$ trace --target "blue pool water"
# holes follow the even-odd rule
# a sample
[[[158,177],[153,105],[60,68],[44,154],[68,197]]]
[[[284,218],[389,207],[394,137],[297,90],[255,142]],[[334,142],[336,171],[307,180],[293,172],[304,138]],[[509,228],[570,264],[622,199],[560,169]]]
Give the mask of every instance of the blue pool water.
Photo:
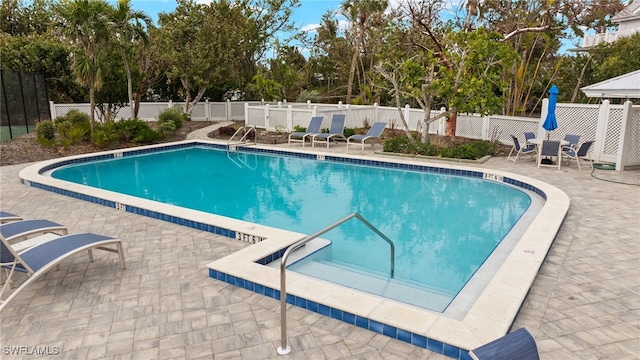
[[[67,166],[54,171],[52,177],[152,200],[306,234],[311,234],[354,212],[359,213],[396,243],[395,279],[398,292],[404,292],[404,297],[420,297],[422,293],[413,296],[410,288],[417,287],[444,297],[439,312],[464,286],[532,203],[527,194],[511,186],[475,178],[328,162],[291,157],[226,152],[202,147],[196,147]],[[369,273],[381,280],[372,287],[397,288],[384,281],[390,270],[389,245],[356,220],[352,220],[322,236],[331,241],[331,245],[292,266],[293,270],[322,277],[343,277],[337,269],[351,274],[356,283],[364,283],[362,273]]]

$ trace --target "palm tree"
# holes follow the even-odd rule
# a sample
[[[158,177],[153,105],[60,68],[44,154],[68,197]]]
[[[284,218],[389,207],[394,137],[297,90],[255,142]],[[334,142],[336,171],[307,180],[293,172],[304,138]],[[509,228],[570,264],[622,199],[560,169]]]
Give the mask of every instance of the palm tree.
[[[102,87],[102,73],[100,67],[100,58],[98,50],[108,42],[110,34],[110,27],[109,16],[111,7],[105,0],[62,0],[54,5],[54,9],[60,16],[62,20],[62,30],[64,34],[76,49],[73,55],[72,65],[74,74],[78,83],[89,88],[91,128],[91,133],[93,138],[95,118],[95,92]]]
[[[113,11],[111,20],[112,20],[115,32],[116,40],[119,45],[120,50],[127,78],[127,85],[129,105],[131,110],[131,117],[134,118],[137,116],[137,103],[134,107],[133,92],[133,88],[131,72],[126,52],[128,45],[141,41],[144,47],[148,42],[148,37],[145,29],[151,25],[151,19],[146,13],[131,9],[130,0],[119,0]]]
[[[388,6],[388,0],[345,0],[341,5],[341,11],[351,23],[351,27],[357,30],[353,39],[354,43],[354,52],[352,58],[347,87],[346,103],[351,102],[353,84],[355,72],[357,65],[357,61],[361,51],[361,46],[364,42],[364,34],[370,18],[374,15],[385,11]]]

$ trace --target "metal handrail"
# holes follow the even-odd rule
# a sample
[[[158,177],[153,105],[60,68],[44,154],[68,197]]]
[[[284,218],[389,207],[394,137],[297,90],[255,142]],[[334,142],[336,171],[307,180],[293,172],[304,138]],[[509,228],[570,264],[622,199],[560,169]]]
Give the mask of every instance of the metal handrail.
[[[391,264],[390,277],[394,278],[395,260],[395,246],[392,240],[391,240],[365,219],[357,213],[353,213],[311,235],[309,235],[297,241],[293,245],[289,246],[282,256],[280,267],[280,277],[281,287],[280,291],[281,313],[281,346],[276,349],[279,355],[287,355],[292,349],[287,345],[286,334],[286,265],[289,255],[306,243],[337,227],[349,220],[355,217],[388,243],[390,247]]]
[[[254,143],[257,143],[257,134],[256,130],[255,125],[249,126],[249,130],[247,130],[237,143],[238,144],[242,143],[246,138],[251,131],[253,130],[254,136]],[[227,149],[231,143],[231,142],[235,137],[241,130],[245,130],[246,128],[244,125],[236,130],[232,136],[227,142]]]

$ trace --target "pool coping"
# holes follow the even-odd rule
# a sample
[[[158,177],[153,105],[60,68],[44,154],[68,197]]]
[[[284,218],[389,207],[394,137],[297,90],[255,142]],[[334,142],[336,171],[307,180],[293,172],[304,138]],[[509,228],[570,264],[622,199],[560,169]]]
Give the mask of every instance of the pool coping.
[[[379,162],[442,168],[450,171],[479,172],[486,178],[496,181],[510,180],[534,187],[546,201],[517,244],[462,320],[451,319],[438,313],[314,279],[291,272],[287,273],[288,302],[304,307],[313,311],[375,331],[454,358],[468,359],[467,351],[503,335],[508,331],[560,227],[569,207],[569,197],[556,187],[534,179],[501,171],[466,167],[459,164],[432,163],[403,158],[383,159],[376,156],[320,153],[311,150],[260,145],[251,147],[251,151],[292,153],[319,160],[334,160],[358,163]],[[50,160],[31,165],[21,171],[19,175],[24,184],[112,207],[117,209],[176,223],[255,244],[209,264],[209,276],[279,299],[280,277],[279,271],[259,264],[276,255],[305,235],[169,205],[59,180],[43,175],[46,171],[61,165],[83,161],[87,158],[111,158],[165,149],[202,145],[225,149],[226,144],[214,141],[193,140],[111,151]]]

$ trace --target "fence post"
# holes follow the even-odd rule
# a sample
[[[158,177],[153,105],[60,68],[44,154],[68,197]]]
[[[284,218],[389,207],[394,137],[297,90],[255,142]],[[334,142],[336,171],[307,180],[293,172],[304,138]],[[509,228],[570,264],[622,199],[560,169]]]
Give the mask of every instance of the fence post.
[[[51,120],[54,120],[55,122],[56,114],[55,103],[53,101],[49,101],[50,107],[50,112]]]
[[[307,100],[307,109],[312,109],[311,102],[311,100]]]
[[[599,109],[597,126],[596,131],[594,147],[594,151],[596,158],[591,160],[600,161],[605,149],[606,136],[608,124],[610,113],[609,104],[610,104],[609,100],[604,100],[601,104]]]
[[[232,106],[230,98],[229,100],[228,98],[225,104],[225,114],[227,122],[232,120]],[[246,117],[245,118],[246,120]]]
[[[269,122],[269,116],[270,106],[271,105],[267,104],[265,105],[264,120],[265,127],[267,130],[270,129]]]
[[[489,140],[489,130],[490,116],[483,116],[482,119],[483,119],[482,124],[482,128],[481,139],[484,140]]]
[[[618,144],[618,150],[617,152],[615,170],[618,171],[623,171],[625,166],[627,162],[627,154],[629,147],[631,143],[632,125],[632,110],[633,103],[630,101],[626,101],[623,106],[623,113],[621,122],[620,133]]]
[[[373,119],[371,120],[369,125],[371,125],[376,122],[380,121],[379,116],[379,112],[378,103],[376,102],[374,102],[373,107]]]
[[[288,105],[287,107],[286,120],[287,131],[292,131],[293,127],[293,115],[292,109],[293,111],[293,107],[292,105]]]
[[[444,134],[446,129],[446,119],[445,117],[441,117],[439,120],[438,129],[438,134]],[[446,108],[447,107],[441,107],[440,111],[443,113],[447,111]]]
[[[249,104],[250,103],[246,102],[244,104],[244,113],[245,125],[249,125],[248,118],[249,120]]]
[[[412,130],[411,127],[410,108],[410,104],[406,104],[403,110],[403,116],[409,128],[409,130]]]

